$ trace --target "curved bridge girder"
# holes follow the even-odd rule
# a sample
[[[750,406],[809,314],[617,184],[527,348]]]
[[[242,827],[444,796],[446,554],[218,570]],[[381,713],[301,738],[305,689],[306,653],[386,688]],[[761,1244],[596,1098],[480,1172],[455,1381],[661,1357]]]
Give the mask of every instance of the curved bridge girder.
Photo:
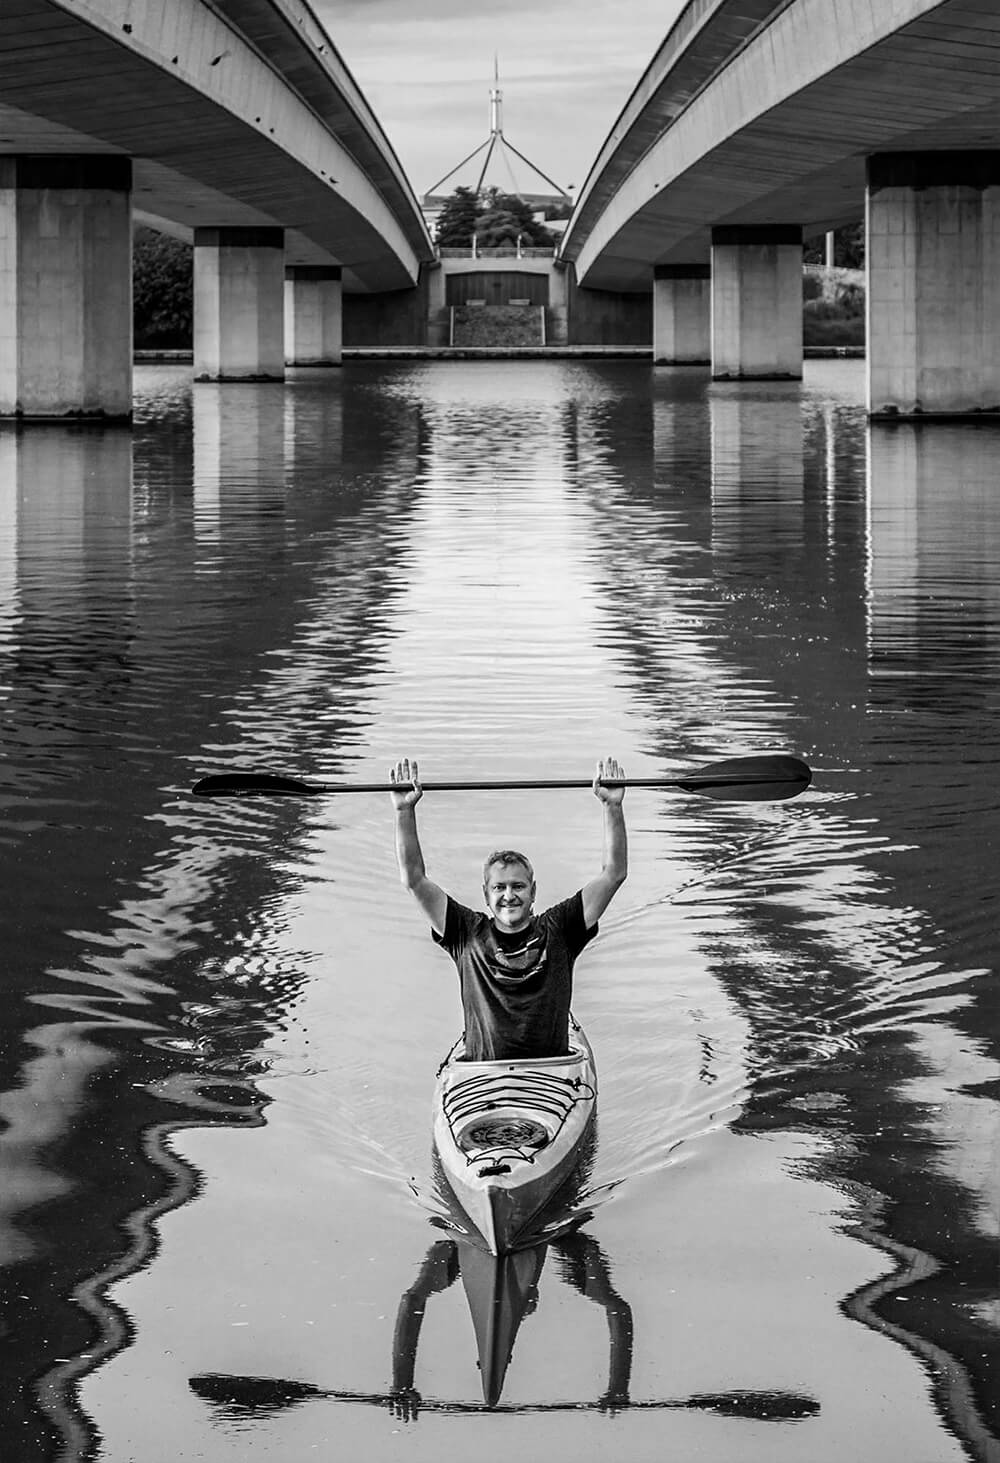
[[[0,145],[6,153],[126,153],[134,159],[134,208],[178,232],[201,226],[283,227],[289,263],[338,263],[362,289],[387,290],[410,286],[433,251],[420,209],[392,149],[346,68],[306,7],[293,0],[172,0],[169,6],[136,6],[125,0],[8,0],[0,15]]]
[[[872,152],[996,147],[1000,124],[1000,18],[972,0],[889,0],[877,5],[856,0],[691,0],[651,64],[612,130],[582,190],[561,250],[561,259],[575,264],[579,281],[594,288],[625,290],[649,288],[652,264],[707,260],[711,227],[722,224],[798,224],[808,235],[857,219],[863,214],[865,160]]]

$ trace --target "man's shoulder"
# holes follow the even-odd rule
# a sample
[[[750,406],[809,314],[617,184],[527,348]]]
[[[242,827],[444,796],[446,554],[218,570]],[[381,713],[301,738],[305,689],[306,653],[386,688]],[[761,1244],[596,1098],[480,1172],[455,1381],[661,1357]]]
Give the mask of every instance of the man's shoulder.
[[[434,939],[441,944],[467,943],[481,934],[488,921],[487,915],[466,906],[452,896],[448,894],[446,910],[446,925],[444,933],[440,936],[435,933]]]
[[[539,921],[548,926],[561,926],[582,916],[582,890],[578,890],[566,899],[559,901],[543,910],[538,917]]]
[[[480,927],[489,923],[489,916],[484,912],[465,905],[453,896],[449,894],[448,899],[449,905],[456,916],[469,925],[475,927]]]
[[[566,944],[574,954],[578,954],[598,934],[599,926],[595,921],[593,926],[586,926],[584,911],[583,890],[578,890],[573,895],[544,911],[539,921],[548,933]]]

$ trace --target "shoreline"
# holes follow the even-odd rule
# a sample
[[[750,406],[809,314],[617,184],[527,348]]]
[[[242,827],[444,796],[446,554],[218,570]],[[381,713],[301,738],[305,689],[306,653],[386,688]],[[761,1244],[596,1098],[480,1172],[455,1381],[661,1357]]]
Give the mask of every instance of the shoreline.
[[[421,360],[578,359],[611,359],[652,360],[652,346],[601,346],[553,345],[533,347],[451,347],[435,346],[347,347],[342,350],[343,361],[368,360]],[[189,350],[136,350],[133,355],[133,364],[193,364],[193,352]],[[803,359],[864,359],[866,348],[859,346],[806,346],[803,351]],[[684,367],[709,365],[708,361],[700,362],[675,363]],[[313,369],[307,366],[290,369]]]

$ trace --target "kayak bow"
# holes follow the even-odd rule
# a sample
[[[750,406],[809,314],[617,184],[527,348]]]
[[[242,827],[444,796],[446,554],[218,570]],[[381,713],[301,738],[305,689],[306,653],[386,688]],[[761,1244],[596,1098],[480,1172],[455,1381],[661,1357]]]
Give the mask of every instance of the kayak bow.
[[[450,1051],[439,1072],[434,1109],[434,1142],[449,1188],[491,1254],[504,1255],[524,1247],[529,1226],[572,1174],[596,1110],[597,1079],[593,1053],[582,1029],[571,1016],[567,1056],[466,1062],[461,1038]]]

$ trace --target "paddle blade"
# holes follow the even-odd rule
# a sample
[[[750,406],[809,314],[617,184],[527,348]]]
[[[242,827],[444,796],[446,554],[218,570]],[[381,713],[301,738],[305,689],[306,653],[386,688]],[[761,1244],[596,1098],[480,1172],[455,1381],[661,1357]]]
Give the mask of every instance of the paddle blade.
[[[204,1400],[237,1412],[274,1413],[302,1401],[325,1396],[322,1390],[309,1383],[250,1376],[233,1376],[208,1373],[192,1377],[189,1384],[192,1390]]]
[[[693,1395],[678,1405],[688,1408],[715,1412],[724,1416],[762,1421],[783,1421],[815,1416],[820,1412],[820,1404],[813,1398],[805,1395],[775,1391],[766,1392],[736,1391],[728,1393]]]
[[[192,795],[206,797],[242,795],[289,796],[313,796],[322,790],[299,780],[268,773],[231,773],[206,776],[195,783],[192,789]]]
[[[676,782],[679,789],[704,795],[717,800],[747,801],[782,800],[797,796],[809,786],[812,779],[811,769],[801,759],[785,754],[738,757],[711,764]]]

